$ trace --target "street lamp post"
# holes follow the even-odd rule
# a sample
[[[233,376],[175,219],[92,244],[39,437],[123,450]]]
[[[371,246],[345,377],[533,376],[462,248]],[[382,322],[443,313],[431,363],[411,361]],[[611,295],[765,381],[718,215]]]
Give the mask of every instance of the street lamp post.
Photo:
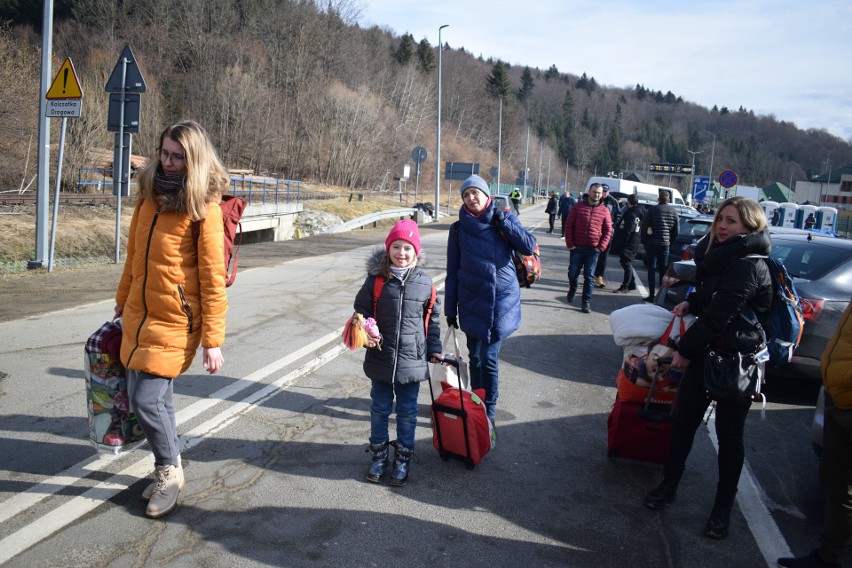
[[[830,193],[831,173],[830,152],[827,156],[827,166],[828,172],[826,182],[826,195]],[[820,192],[820,197],[818,201],[818,206],[823,206],[822,199],[822,188]]]
[[[694,203],[695,197],[694,184],[695,162],[695,155],[702,152],[698,151],[693,151],[686,149],[692,156],[692,165],[691,174],[690,181],[691,179],[690,192],[691,198]]]
[[[704,130],[705,133],[709,133],[713,135],[713,141],[711,151],[711,157],[709,173],[708,175],[710,179],[709,182],[709,187],[711,191],[713,187],[712,174],[714,158],[715,151],[715,147],[716,133],[706,130]]]
[[[502,139],[502,119],[503,97],[501,96],[500,100],[499,115],[498,138],[498,155],[497,178],[497,193],[501,192],[500,191],[501,169]]]
[[[436,167],[435,198],[435,222],[439,222],[440,198],[440,171],[441,157],[440,153],[441,147],[441,75],[442,53],[441,30],[450,25],[441,25],[438,31],[438,48],[439,53],[438,70],[437,95],[437,115],[436,138]]]

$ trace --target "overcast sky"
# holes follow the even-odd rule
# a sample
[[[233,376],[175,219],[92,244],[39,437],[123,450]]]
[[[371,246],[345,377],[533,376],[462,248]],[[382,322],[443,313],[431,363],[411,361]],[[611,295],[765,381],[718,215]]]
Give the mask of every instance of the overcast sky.
[[[410,32],[418,42],[425,37],[433,46],[438,44],[438,27],[449,24],[441,33],[441,40],[453,48],[463,47],[470,53],[544,70],[555,64],[560,72],[594,77],[601,86],[632,87],[640,83],[650,90],[668,92],[708,108],[725,106],[734,111],[742,106],[758,115],[772,115],[804,129],[820,127],[848,141],[852,136],[852,3],[848,0],[679,0],[612,0],[604,3],[585,0],[356,0],[361,7],[361,26],[379,25],[399,35]]]

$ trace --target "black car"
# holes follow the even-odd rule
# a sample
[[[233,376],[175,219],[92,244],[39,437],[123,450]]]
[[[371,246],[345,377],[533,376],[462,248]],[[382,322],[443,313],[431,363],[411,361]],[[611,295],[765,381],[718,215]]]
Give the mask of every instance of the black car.
[[[694,244],[708,232],[713,220],[713,216],[702,215],[690,216],[685,216],[679,215],[679,226],[678,235],[675,240],[670,244],[669,253],[669,263],[681,258],[690,245]],[[644,249],[644,245],[640,245],[637,257],[641,259],[647,268],[647,256]]]
[[[681,217],[680,219],[678,236],[670,246],[669,253],[670,262],[681,259],[690,246],[695,244],[708,232],[713,221],[714,216],[702,215],[691,217]]]
[[[805,321],[805,325],[801,342],[790,363],[777,369],[777,374],[819,378],[819,360],[826,343],[835,331],[841,315],[852,298],[852,241],[814,234],[806,231],[793,232],[789,230],[777,232],[771,227],[772,250],[770,255],[783,263],[794,280],[794,284],[801,298]],[[694,291],[695,265],[692,260],[672,262],[669,267],[655,301],[657,305],[670,309],[685,299],[689,292]]]

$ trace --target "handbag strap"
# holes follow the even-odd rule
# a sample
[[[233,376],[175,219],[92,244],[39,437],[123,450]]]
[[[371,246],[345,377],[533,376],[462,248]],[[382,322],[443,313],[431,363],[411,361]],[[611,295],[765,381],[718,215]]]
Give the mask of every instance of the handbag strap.
[[[684,334],[686,329],[684,319],[680,316],[675,315],[670,322],[666,329],[664,333],[660,338],[659,343],[668,346],[668,344],[673,327],[676,320],[680,319],[680,327],[679,325],[680,337]]]

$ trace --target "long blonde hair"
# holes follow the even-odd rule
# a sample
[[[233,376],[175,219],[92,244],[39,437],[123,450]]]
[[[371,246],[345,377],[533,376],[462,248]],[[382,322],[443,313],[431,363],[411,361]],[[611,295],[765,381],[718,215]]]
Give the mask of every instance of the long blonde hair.
[[[715,239],[717,223],[724,208],[730,205],[736,209],[744,225],[750,234],[758,233],[764,231],[767,226],[766,216],[758,203],[752,199],[742,196],[734,196],[722,202],[718,207],[709,231],[710,235],[707,247],[709,251]]]
[[[218,201],[228,188],[229,178],[227,170],[219,159],[206,131],[200,124],[191,120],[184,120],[164,129],[160,135],[156,153],[140,175],[140,192],[143,198],[154,199],[153,184],[155,175],[161,168],[160,156],[163,140],[167,137],[181,145],[185,154],[185,179],[184,184],[186,195],[185,209],[193,221],[205,218],[207,210],[207,202]]]

